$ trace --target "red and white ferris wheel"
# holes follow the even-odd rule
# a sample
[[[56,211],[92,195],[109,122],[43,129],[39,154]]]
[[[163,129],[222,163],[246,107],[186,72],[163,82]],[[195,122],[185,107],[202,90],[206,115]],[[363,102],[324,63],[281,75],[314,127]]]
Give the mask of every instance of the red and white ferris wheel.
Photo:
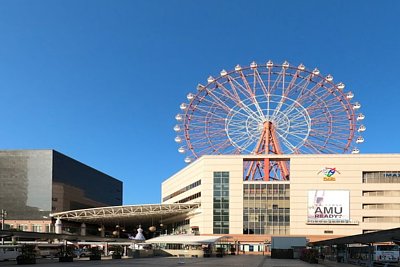
[[[357,111],[362,106],[357,102],[353,102],[354,94],[350,91],[345,92],[343,83],[335,83],[331,75],[323,76],[318,69],[307,70],[303,64],[294,67],[287,62],[278,65],[269,60],[266,64],[259,64],[252,62],[248,67],[242,67],[238,65],[231,71],[222,70],[218,77],[208,77],[206,85],[198,84],[196,93],[190,93],[186,96],[188,101],[180,105],[181,112],[174,118],[178,121],[173,130],[177,133],[175,140],[179,145],[178,152],[186,154],[185,162],[189,163],[202,155],[235,154],[313,154],[360,153],[356,145],[365,142],[361,134],[367,128],[361,123],[365,116]],[[287,176],[285,166],[277,166],[278,171]],[[271,165],[269,169],[275,168]]]

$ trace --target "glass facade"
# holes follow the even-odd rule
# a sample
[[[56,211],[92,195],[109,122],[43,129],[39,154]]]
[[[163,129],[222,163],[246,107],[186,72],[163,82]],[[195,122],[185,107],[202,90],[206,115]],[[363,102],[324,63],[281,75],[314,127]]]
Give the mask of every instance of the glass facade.
[[[243,185],[243,221],[244,225],[243,234],[270,234],[285,235],[289,234],[290,220],[290,187],[289,183],[268,182],[248,182]]]
[[[53,163],[53,200],[53,212],[57,212],[65,210],[80,209],[103,206],[115,206],[122,205],[122,182],[112,177],[58,152],[54,150]]]
[[[229,172],[214,172],[213,177],[214,184],[213,191],[213,234],[229,234]]]
[[[52,150],[41,151],[43,150],[33,151],[0,151],[0,208],[6,210],[8,214],[6,218],[15,220],[28,219],[43,219],[43,216],[48,216],[51,211],[52,183]]]
[[[55,151],[51,150],[27,150],[13,151],[0,151],[0,209],[4,209],[8,212],[7,219],[12,220],[42,220],[48,217],[49,213],[85,207],[91,207],[122,204],[122,182]],[[19,228],[27,230],[22,224]]]

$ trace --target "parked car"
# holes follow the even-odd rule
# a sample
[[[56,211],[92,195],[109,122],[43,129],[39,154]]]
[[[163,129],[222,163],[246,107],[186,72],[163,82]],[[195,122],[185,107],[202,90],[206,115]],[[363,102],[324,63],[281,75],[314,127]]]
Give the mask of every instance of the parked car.
[[[74,253],[73,251],[75,257],[81,258],[82,257],[88,257],[92,254],[91,253],[89,250],[83,249],[76,249],[75,251],[74,249]]]

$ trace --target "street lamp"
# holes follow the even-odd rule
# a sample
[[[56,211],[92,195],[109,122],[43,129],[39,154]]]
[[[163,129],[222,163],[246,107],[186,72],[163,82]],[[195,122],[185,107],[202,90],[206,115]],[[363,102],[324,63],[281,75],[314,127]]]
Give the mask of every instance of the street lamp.
[[[4,230],[5,219],[7,215],[7,211],[3,209],[1,209],[1,214],[2,226],[1,230]],[[2,245],[4,245],[4,237],[2,237]]]

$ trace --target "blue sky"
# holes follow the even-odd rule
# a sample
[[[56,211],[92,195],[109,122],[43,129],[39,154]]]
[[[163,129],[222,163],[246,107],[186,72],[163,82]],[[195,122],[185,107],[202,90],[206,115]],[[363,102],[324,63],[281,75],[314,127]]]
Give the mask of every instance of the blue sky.
[[[400,153],[398,98],[400,94],[400,1],[393,0],[379,1],[352,0],[322,1],[318,0],[300,1],[295,0],[281,1],[165,1],[159,0],[127,1],[77,0],[63,1],[55,0],[43,1],[1,0],[0,5],[0,95],[2,120],[0,132],[1,149],[54,149],[124,181],[124,204],[156,203],[160,201],[160,189],[162,181],[185,166],[174,140],[175,114],[179,112],[179,105],[199,82],[204,83],[209,75],[218,75],[221,69],[233,69],[236,64],[247,65],[252,61],[263,63],[270,59],[276,62],[288,61],[296,65],[304,63],[308,69],[319,68],[322,74],[332,74],[336,81],[343,81],[348,89],[355,93],[355,100],[361,102],[367,128],[364,136],[366,141],[360,148],[362,153]]]

